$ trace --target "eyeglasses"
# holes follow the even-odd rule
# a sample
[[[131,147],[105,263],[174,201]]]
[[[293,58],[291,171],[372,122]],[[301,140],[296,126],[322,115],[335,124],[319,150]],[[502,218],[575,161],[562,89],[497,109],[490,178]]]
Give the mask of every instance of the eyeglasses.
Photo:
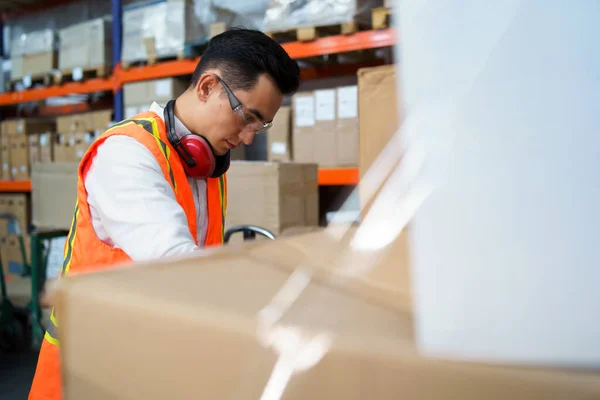
[[[268,122],[264,123],[256,114],[247,109],[235,95],[225,82],[217,75],[215,75],[216,79],[221,83],[228,97],[232,111],[240,116],[244,122],[245,128],[258,134],[267,131],[272,126],[272,122]]]

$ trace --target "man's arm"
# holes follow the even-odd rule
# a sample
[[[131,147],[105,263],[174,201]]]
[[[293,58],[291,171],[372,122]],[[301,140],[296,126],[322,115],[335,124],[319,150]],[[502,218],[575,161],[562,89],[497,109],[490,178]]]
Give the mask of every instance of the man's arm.
[[[94,227],[101,240],[104,235],[109,236],[105,241],[121,249],[135,261],[143,261],[163,256],[188,252],[198,249],[189,230],[186,215],[176,198],[157,161],[150,151],[134,139],[126,136],[114,136],[107,139],[98,149],[85,180],[85,186],[88,193],[88,203],[93,217]]]

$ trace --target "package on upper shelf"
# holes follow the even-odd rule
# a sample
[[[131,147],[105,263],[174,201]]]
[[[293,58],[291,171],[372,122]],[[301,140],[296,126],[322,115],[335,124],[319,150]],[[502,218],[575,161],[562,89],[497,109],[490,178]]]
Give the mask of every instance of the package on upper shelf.
[[[51,52],[56,49],[56,36],[54,30],[49,29],[40,30],[22,34],[12,39],[11,47],[11,57],[32,54]]]
[[[371,19],[370,9],[382,6],[382,0],[270,0],[268,8],[265,15],[264,26],[264,31],[282,31],[302,27],[336,25],[356,21],[365,25],[370,25]]]
[[[195,17],[192,3],[184,0],[171,0],[149,4],[133,5],[124,9],[123,18],[123,37],[122,62],[129,63],[146,60],[151,61],[161,58],[176,56],[183,54],[185,42],[197,38],[201,32],[201,28]]]
[[[59,31],[59,39],[60,43],[59,52],[59,70],[65,70],[79,68],[91,68],[104,67],[111,64],[112,52],[112,39],[111,20],[103,18],[98,18],[73,25]]]

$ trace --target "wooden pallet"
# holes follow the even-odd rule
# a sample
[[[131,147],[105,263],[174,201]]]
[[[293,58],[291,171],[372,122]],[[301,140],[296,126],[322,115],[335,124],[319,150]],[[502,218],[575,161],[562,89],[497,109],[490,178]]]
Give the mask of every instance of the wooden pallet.
[[[103,65],[101,66],[69,69],[65,69],[55,72],[53,76],[53,80],[54,84],[59,84],[67,82],[72,82],[85,80],[93,78],[102,78],[108,76],[109,72],[109,68]]]
[[[51,72],[25,77],[23,78],[15,79],[10,81],[10,90],[17,90],[19,86],[26,89],[33,87],[36,85],[41,85],[46,87],[52,85],[53,81],[53,73]]]
[[[184,50],[181,50],[177,55],[165,57],[149,57],[144,60],[139,60],[131,62],[121,61],[121,68],[125,70],[134,67],[138,66],[153,65],[161,62],[177,60],[182,60],[186,58],[185,55]]]
[[[383,29],[388,28],[391,24],[392,9],[384,7],[371,9],[370,24],[366,22],[368,19],[368,15],[363,22],[354,21],[340,24],[317,26],[307,26],[295,28],[287,30],[273,31],[265,32],[268,36],[281,43],[292,41],[309,41],[328,36],[343,34],[351,34],[361,30],[376,29]]]
[[[390,27],[392,23],[392,9],[385,7],[378,7],[380,8],[375,8],[371,10],[371,28],[375,30],[380,29],[384,29]]]

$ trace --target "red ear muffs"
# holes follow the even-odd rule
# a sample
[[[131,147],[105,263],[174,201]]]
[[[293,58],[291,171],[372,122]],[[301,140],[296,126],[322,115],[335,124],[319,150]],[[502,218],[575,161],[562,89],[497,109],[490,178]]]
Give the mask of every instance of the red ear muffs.
[[[198,179],[204,179],[213,175],[215,168],[215,157],[211,148],[205,139],[197,135],[190,134],[180,138],[180,145],[186,150],[189,155],[195,162],[194,164],[184,162],[184,168],[188,176]]]
[[[223,156],[216,156],[210,144],[206,139],[199,135],[189,134],[179,138],[175,131],[174,106],[175,101],[171,100],[166,105],[164,111],[164,117],[167,135],[169,141],[180,157],[187,175],[196,179],[205,179],[209,177],[216,178],[221,176],[228,170],[230,163],[230,151]]]

